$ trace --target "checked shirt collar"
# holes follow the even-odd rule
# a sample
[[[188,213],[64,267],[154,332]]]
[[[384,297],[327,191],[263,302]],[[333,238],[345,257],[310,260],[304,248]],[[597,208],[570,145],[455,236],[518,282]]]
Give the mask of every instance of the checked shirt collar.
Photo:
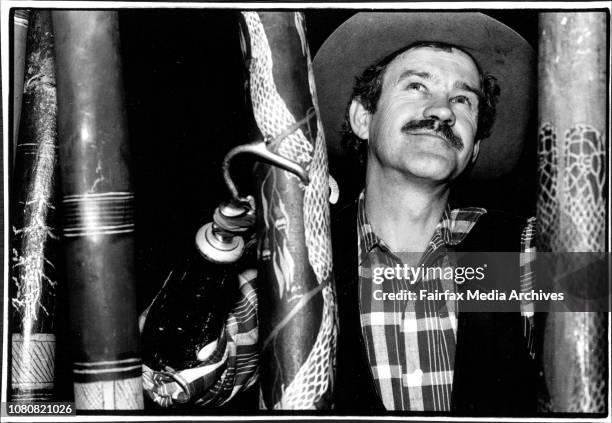
[[[427,262],[440,253],[446,252],[446,247],[452,247],[457,245],[462,242],[476,224],[479,217],[486,213],[486,209],[477,207],[457,208],[453,209],[447,204],[440,221],[437,225],[433,235],[423,256],[421,262]],[[368,254],[376,247],[387,253],[391,251],[384,241],[377,236],[373,231],[365,212],[365,194],[363,190],[359,195],[357,220],[358,232],[359,258],[359,266],[366,260]]]

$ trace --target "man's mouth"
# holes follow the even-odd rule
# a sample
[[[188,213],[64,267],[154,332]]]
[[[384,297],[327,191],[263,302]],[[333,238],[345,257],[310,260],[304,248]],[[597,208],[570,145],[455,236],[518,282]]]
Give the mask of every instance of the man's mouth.
[[[447,143],[451,147],[459,151],[463,149],[464,145],[460,137],[453,132],[450,126],[436,119],[426,119],[424,120],[414,120],[407,123],[401,128],[402,132],[407,134],[433,136],[440,139]]]
[[[435,132],[415,131],[410,131],[410,134],[413,135],[428,136],[432,137],[437,138],[445,142],[450,148],[451,141],[447,138],[442,135]]]

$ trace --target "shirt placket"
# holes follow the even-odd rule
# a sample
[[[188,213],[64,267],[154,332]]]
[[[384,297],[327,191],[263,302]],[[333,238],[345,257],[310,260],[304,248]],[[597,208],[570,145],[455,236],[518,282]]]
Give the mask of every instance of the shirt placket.
[[[419,384],[421,389],[422,405],[424,409],[439,411],[448,411],[450,407],[450,388],[452,384],[452,378],[448,376],[453,369],[450,355],[454,354],[455,337],[449,337],[444,324],[448,319],[446,300],[435,298],[416,302],[415,318],[425,326],[417,334],[421,339],[417,341],[422,349],[418,358],[420,367],[411,374],[407,374],[408,382],[412,378],[412,385]],[[432,268],[444,268],[446,261],[446,246],[439,226],[419,265],[426,270]],[[436,277],[430,278],[425,274],[418,282],[427,292],[444,292],[442,281]],[[421,380],[415,380],[420,376]]]
[[[416,310],[415,305],[424,301],[402,300],[391,301],[388,307],[377,307],[385,316],[385,326],[391,326],[377,329],[379,340],[382,328],[386,346],[384,354],[374,354],[376,342],[368,347],[372,351],[369,358],[372,366],[395,367],[384,371],[395,375],[399,371],[398,381],[380,381],[377,385],[379,392],[384,391],[384,401],[386,408],[400,410],[418,410],[449,411],[456,338],[456,322],[452,324],[453,316],[448,316],[452,301],[429,300],[428,308],[431,318],[427,325],[418,325],[417,319],[425,317],[425,307]],[[452,235],[449,210],[447,210],[417,266],[451,265],[447,252]],[[364,214],[359,220],[361,232],[360,241],[360,248],[365,245],[371,267],[403,265],[405,261],[389,250],[381,239],[372,233]],[[418,293],[422,280],[411,283],[396,276],[386,292],[400,292],[404,289]],[[376,288],[371,277],[359,281],[368,283],[370,288],[364,292],[360,283],[359,301],[369,301],[371,309],[373,303],[362,295],[367,293],[371,295]],[[434,283],[440,288],[455,292],[453,280],[438,281]],[[371,328],[367,330],[362,326],[364,337],[373,332]],[[424,381],[435,386],[423,386]],[[431,354],[430,349],[435,349],[435,355]],[[364,314],[360,303],[360,314]]]

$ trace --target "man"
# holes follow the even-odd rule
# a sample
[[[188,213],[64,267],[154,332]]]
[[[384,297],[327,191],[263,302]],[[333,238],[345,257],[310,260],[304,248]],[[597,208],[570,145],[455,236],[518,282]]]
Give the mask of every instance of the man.
[[[365,167],[365,188],[356,201],[350,201],[337,213],[332,223],[340,322],[336,408],[347,413],[366,413],[396,410],[495,415],[528,414],[533,411],[533,373],[520,313],[456,313],[451,300],[387,301],[383,295],[421,287],[430,290],[460,291],[455,280],[435,277],[411,281],[391,277],[380,284],[372,278],[376,268],[399,265],[441,267],[456,266],[453,251],[518,251],[529,242],[521,236],[522,222],[479,208],[451,209],[448,203],[452,183],[474,166],[473,172],[488,175],[513,167],[529,113],[528,90],[532,88],[533,53],[525,41],[502,24],[481,14],[446,13],[364,13],[353,16],[329,37],[316,56],[314,66],[320,105],[333,166],[347,171],[346,154],[339,146],[342,125],[346,130],[344,146],[361,154]],[[256,341],[243,342],[242,334],[255,331],[256,296],[252,294],[253,273],[242,279],[243,297],[228,322],[225,338],[210,348],[211,354],[219,353],[225,359],[204,361],[207,367],[207,391],[199,401],[218,404],[255,381]],[[145,385],[154,400],[165,405],[179,400],[184,390],[145,371]],[[519,282],[519,265],[493,277],[500,286]],[[481,150],[487,152],[483,166],[476,161]],[[492,126],[496,111],[503,123]],[[240,364],[232,356],[252,357]],[[361,74],[350,95],[353,77]],[[491,133],[491,140],[482,141]]]

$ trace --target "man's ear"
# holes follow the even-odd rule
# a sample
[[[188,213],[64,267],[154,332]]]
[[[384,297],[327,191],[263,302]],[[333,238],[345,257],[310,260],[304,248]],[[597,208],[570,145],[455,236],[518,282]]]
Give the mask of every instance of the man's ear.
[[[474,163],[478,157],[480,144],[481,141],[479,140],[474,143],[474,146],[471,159],[471,163]]]
[[[363,139],[369,139],[369,128],[371,117],[370,112],[365,109],[361,103],[357,100],[353,99],[350,106],[349,111],[349,117],[352,130],[354,134]]]

